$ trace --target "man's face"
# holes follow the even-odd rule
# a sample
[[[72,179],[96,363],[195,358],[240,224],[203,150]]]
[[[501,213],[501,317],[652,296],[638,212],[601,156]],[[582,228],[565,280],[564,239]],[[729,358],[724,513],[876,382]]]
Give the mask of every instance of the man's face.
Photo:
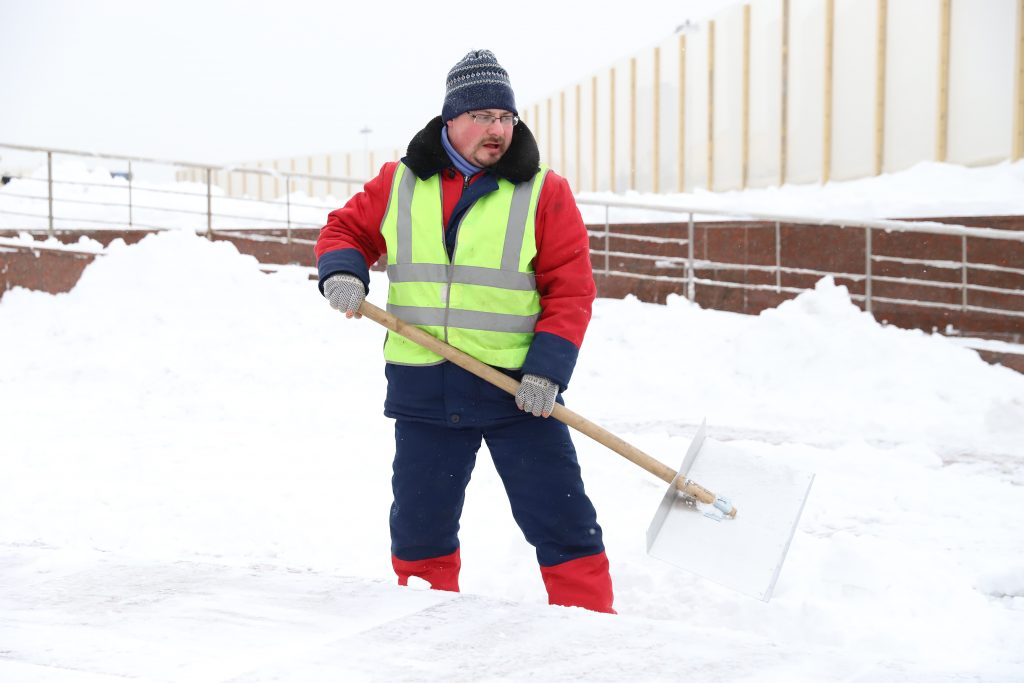
[[[449,140],[456,151],[468,161],[479,167],[489,167],[497,163],[507,150],[511,142],[514,128],[510,118],[507,123],[502,124],[501,117],[513,117],[512,113],[501,109],[481,109],[464,113],[447,122]],[[485,126],[474,119],[474,115],[494,117],[494,121]]]

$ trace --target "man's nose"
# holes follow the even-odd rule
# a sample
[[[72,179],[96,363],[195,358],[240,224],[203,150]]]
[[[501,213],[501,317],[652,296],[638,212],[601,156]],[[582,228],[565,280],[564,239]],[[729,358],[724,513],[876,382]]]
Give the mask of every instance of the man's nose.
[[[496,119],[491,122],[485,129],[488,134],[503,133],[504,129],[500,119]]]

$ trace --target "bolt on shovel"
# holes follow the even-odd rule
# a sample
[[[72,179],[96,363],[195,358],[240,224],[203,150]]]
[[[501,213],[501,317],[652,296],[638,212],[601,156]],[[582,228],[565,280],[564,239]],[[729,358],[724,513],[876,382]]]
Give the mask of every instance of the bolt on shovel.
[[[767,514],[772,523],[766,527],[762,518],[739,523],[736,508],[731,501],[698,484],[690,475],[699,471],[696,461],[703,449],[705,426],[701,427],[678,472],[598,425],[556,402],[551,416],[612,450],[670,485],[648,531],[648,552],[653,556],[765,601],[769,599],[791,539],[811,482],[803,477],[782,477],[791,481],[789,498],[799,501],[794,517],[791,505],[781,514]],[[370,303],[363,300],[359,313],[397,334],[412,341],[513,395],[517,393],[520,382]],[[707,538],[708,529],[695,522],[699,519],[719,528],[736,527],[726,534],[727,544],[718,543],[717,553],[706,553],[705,545],[716,545],[715,534]],[[736,463],[735,454],[721,460],[732,468],[726,475],[742,477],[750,462]],[[709,557],[714,562],[747,570],[739,572],[705,567]],[[755,486],[749,493],[763,502],[767,498]],[[749,547],[755,547],[762,557],[752,557]],[[761,518],[766,510],[758,508],[756,517]],[[773,484],[781,485],[777,475]],[[708,472],[720,475],[713,467]],[[776,475],[779,466],[772,465]]]

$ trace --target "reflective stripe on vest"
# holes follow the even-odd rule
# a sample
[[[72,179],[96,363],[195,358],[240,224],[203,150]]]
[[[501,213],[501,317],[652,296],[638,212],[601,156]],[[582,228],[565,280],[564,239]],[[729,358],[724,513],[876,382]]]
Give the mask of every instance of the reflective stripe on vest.
[[[535,231],[536,206],[547,168],[543,166],[531,181],[515,184],[499,178],[498,189],[480,198],[467,210],[459,224],[452,264],[445,248],[441,190],[439,174],[422,181],[403,164],[398,164],[381,230],[387,244],[389,285],[388,311],[489,364],[507,368],[521,368],[533,337],[533,330],[541,309],[532,266],[536,254]],[[444,359],[395,334],[389,334],[384,348],[387,362],[415,365],[436,364]]]

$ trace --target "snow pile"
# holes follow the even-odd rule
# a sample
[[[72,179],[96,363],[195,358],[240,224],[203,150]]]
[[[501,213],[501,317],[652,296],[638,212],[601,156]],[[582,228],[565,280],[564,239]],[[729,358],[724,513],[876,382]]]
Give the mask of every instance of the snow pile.
[[[36,249],[43,248],[49,250],[82,252],[96,254],[102,253],[104,246],[101,242],[81,234],[77,241],[72,243],[64,243],[54,237],[49,237],[43,240],[36,240],[31,233],[21,232],[15,237],[0,237],[0,247],[31,247]]]
[[[625,404],[618,413],[625,421],[698,424],[705,414],[713,425],[747,434],[774,435],[817,443],[859,438],[874,442],[924,442],[948,455],[979,450],[1004,453],[1020,452],[1024,439],[1024,397],[1020,392],[1021,375],[1004,368],[985,364],[977,355],[938,335],[880,325],[852,302],[846,289],[826,277],[812,290],[752,317],[699,308],[681,297],[671,295],[665,307],[642,304],[635,299],[602,300],[595,313],[595,324],[615,331],[610,335],[589,335],[582,350],[582,364],[592,375],[583,381],[577,373],[574,383],[609,388],[575,397],[596,412],[606,396],[630,396],[637,390],[666,398],[654,406]],[[613,373],[593,366],[620,358],[628,359],[628,373],[615,363]],[[650,353],[651,344],[665,349],[664,353]]]
[[[628,199],[703,209],[734,211],[737,215],[760,213],[829,218],[919,218],[961,216],[1024,215],[1024,160],[974,168],[938,162],[921,162],[905,170],[855,180],[833,181],[823,184],[785,185],[781,187],[714,192],[698,188],[691,192],[665,195],[631,192],[624,194],[584,192],[579,197],[595,199]],[[685,215],[627,209],[611,209],[610,221],[681,221]],[[605,209],[598,206],[580,206],[587,223],[599,224],[605,221]],[[714,219],[704,215],[701,220]]]
[[[860,674],[865,680],[1019,680],[1024,674],[1024,536],[1024,375],[983,363],[976,354],[938,337],[878,325],[850,303],[846,290],[825,279],[815,290],[755,317],[705,310],[676,297],[665,307],[627,300],[599,300],[567,401],[570,407],[675,467],[704,415],[714,443],[816,474],[816,481],[771,604],[758,603],[646,556],[643,536],[665,485],[583,436],[575,438],[587,485],[604,528],[621,619],[548,608],[533,555],[511,518],[500,481],[482,452],[467,497],[462,534],[464,601],[437,603],[436,621],[418,613],[419,632],[393,625],[376,632],[375,609],[400,614],[409,591],[368,589],[346,627],[380,635],[359,657],[323,659],[335,679],[389,677],[418,656],[432,662],[429,648],[408,649],[421,637],[470,643],[458,658],[440,652],[430,673],[472,671],[476,678],[515,677],[516,658],[535,667],[523,672],[578,670],[597,679],[675,679],[678,660],[702,663],[686,675],[693,680],[737,680],[763,672],[762,680],[836,680]],[[328,307],[303,269],[288,267],[268,276],[227,242],[208,242],[185,231],[151,235],[132,247],[117,243],[88,267],[75,290],[55,296],[16,288],[0,302],[0,414],[3,420],[0,472],[0,545],[19,561],[0,565],[0,584],[27,586],[62,574],[53,553],[89,568],[116,561],[141,568],[100,589],[70,568],[55,598],[25,608],[28,595],[0,593],[0,641],[12,661],[50,660],[54,642],[72,642],[80,619],[99,629],[96,644],[117,628],[100,596],[159,580],[163,592],[191,591],[181,610],[224,589],[246,609],[231,624],[305,623],[275,636],[278,647],[299,658],[310,632],[337,624],[331,580],[391,582],[387,524],[390,495],[391,423],[381,415],[384,386],[380,328],[368,321],[348,321]],[[148,664],[167,680],[194,643],[188,621],[121,597],[170,637]],[[271,600],[223,587],[222,574],[183,565],[250,567],[280,589]],[[287,569],[305,575],[300,617],[283,608]],[[65,649],[60,665],[93,670],[95,656]],[[211,653],[207,670],[195,663],[189,672],[212,681],[224,672]],[[241,642],[209,632],[244,661]],[[370,299],[381,305],[386,282],[376,279]],[[32,630],[12,616],[15,606],[31,614]],[[484,634],[502,656],[488,665]],[[375,675],[362,668],[372,655],[381,667]]]

